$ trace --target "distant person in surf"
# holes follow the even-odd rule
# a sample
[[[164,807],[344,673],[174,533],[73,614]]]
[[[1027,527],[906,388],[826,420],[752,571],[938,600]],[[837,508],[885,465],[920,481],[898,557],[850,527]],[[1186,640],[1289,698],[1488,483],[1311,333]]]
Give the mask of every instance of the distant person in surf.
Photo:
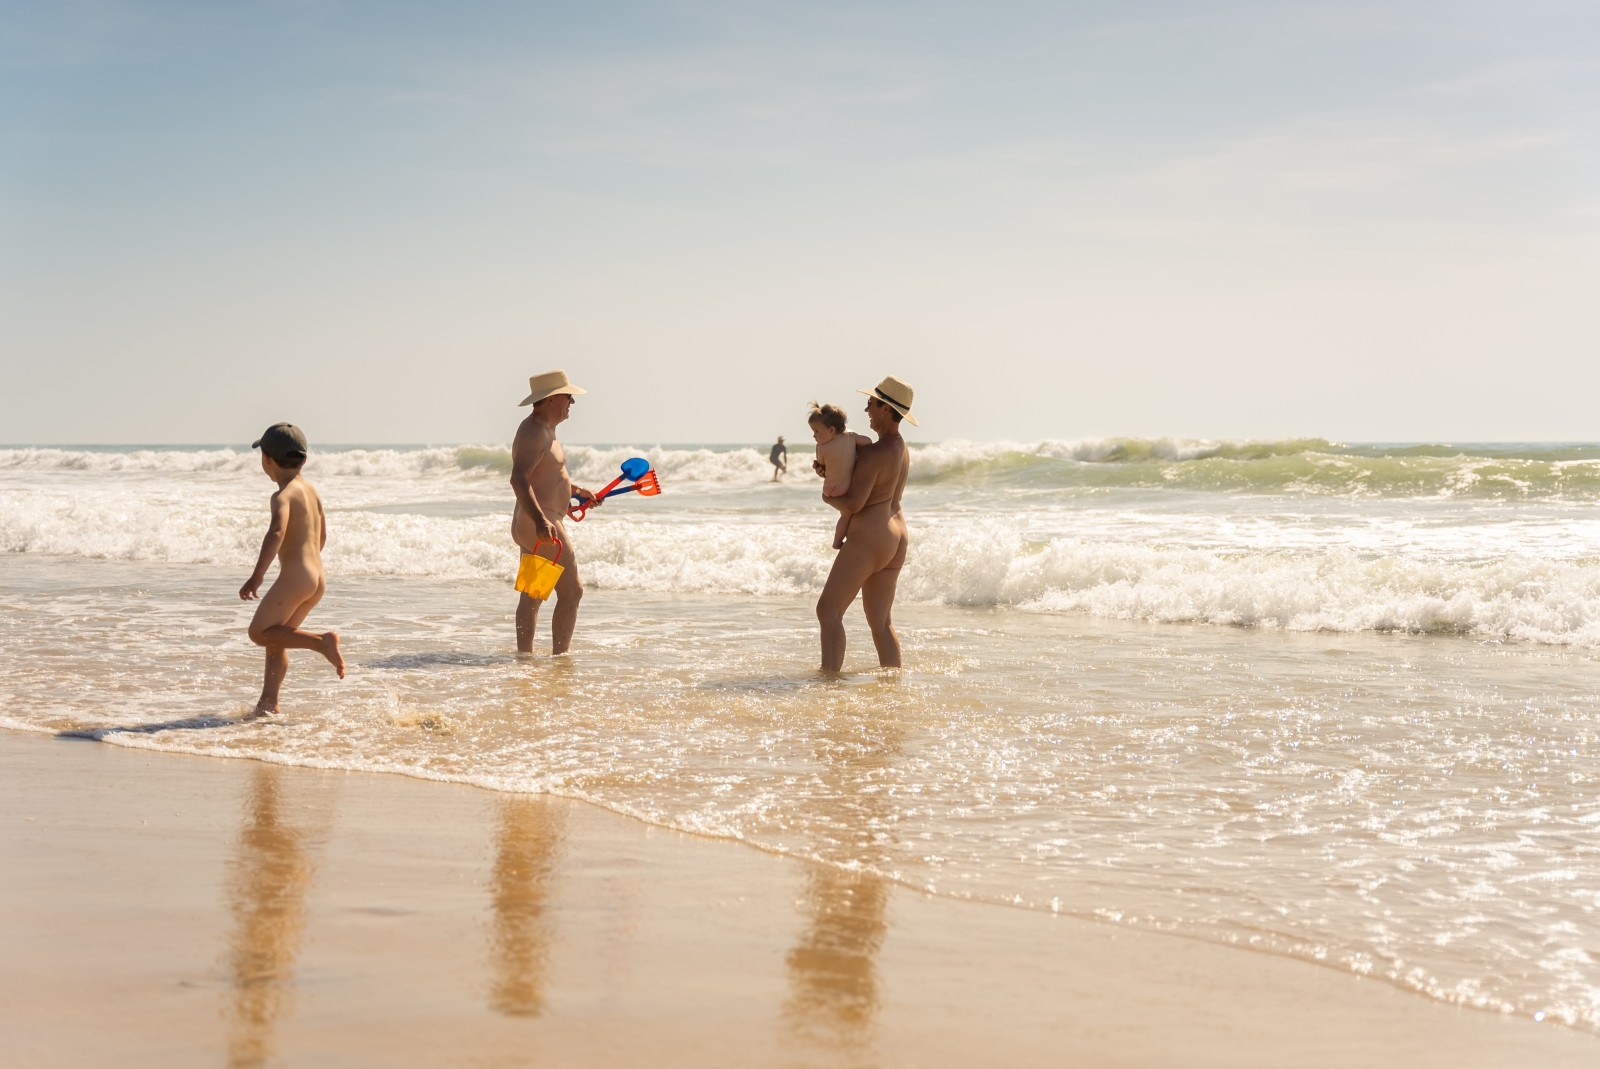
[[[865,411],[878,441],[857,447],[854,467],[846,493],[830,496],[825,485],[823,500],[849,519],[845,542],[834,561],[816,608],[821,630],[821,669],[833,673],[842,669],[846,642],[843,615],[859,592],[882,667],[901,667],[901,649],[891,616],[899,572],[907,557],[908,533],[900,502],[909,470],[909,451],[899,431],[902,419],[918,425],[910,413],[914,389],[905,381],[890,375],[873,388],[857,391],[869,395]]]
[[[824,479],[823,496],[842,497],[849,488],[859,446],[872,444],[872,440],[866,436],[847,431],[847,419],[843,409],[834,405],[822,405],[812,402],[808,421],[816,446],[816,456],[812,465],[815,472]],[[833,548],[840,549],[844,544],[851,516],[842,512],[836,523]]]
[[[251,641],[266,648],[263,689],[252,716],[277,714],[281,686],[288,668],[288,649],[309,649],[323,655],[343,679],[347,673],[336,631],[317,633],[300,629],[309,611],[319,603],[327,587],[320,553],[326,542],[325,515],[318,493],[300,471],[308,455],[305,434],[291,423],[277,423],[268,428],[252,446],[261,450],[261,468],[280,487],[270,498],[270,520],[255,569],[238,593],[242,600],[254,599],[274,559],[279,563],[279,576],[261,599],[248,630]]]
[[[556,434],[556,427],[567,419],[575,396],[587,392],[571,383],[565,371],[558,369],[530,377],[530,394],[519,406],[532,406],[532,411],[521,423],[513,440],[511,482],[516,499],[512,520],[512,537],[524,555],[546,555],[564,568],[554,587],[555,604],[551,621],[552,655],[562,655],[569,649],[583,592],[576,559],[563,522],[573,495],[586,502],[595,494],[572,484],[566,465],[564,449]],[[541,601],[521,592],[515,613],[517,649],[523,653],[531,653]],[[603,502],[595,499],[591,507],[599,507]]]
[[[787,454],[784,437],[780,435],[769,453],[769,460],[774,468],[774,474],[771,481],[777,482],[781,474],[786,474],[787,468],[786,460]]]

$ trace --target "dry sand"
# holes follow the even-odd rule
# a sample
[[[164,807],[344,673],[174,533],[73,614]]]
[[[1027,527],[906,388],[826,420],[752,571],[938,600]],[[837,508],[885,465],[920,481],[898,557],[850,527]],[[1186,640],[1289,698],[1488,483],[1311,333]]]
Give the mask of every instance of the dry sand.
[[[0,1062],[7,1066],[721,1066],[1548,1066],[1600,1064],[1600,1037],[1455,1007],[1305,963],[1069,918],[931,897],[878,880],[644,825],[585,804],[385,776],[200,758],[0,731]]]

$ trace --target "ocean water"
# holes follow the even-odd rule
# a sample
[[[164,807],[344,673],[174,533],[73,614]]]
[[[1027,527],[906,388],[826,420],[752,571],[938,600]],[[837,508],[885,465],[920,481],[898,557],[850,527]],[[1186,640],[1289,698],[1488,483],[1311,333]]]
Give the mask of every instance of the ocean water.
[[[294,654],[281,718],[242,722],[259,686],[260,654],[243,635],[252,608],[235,596],[258,550],[271,486],[249,449],[0,449],[0,727],[76,734],[114,744],[413,775],[584,798],[642,819],[882,875],[942,894],[1093,917],[1313,960],[1452,1002],[1600,1030],[1600,790],[1600,445],[1343,446],[1314,440],[1234,443],[1126,440],[916,445],[905,505],[914,540],[895,613],[907,654],[903,672],[879,673],[857,611],[843,677],[819,677],[813,602],[830,565],[832,519],[802,453],[792,452],[790,478],[773,485],[763,447],[570,447],[575,479],[599,486],[632,454],[652,460],[666,492],[611,501],[572,532],[588,592],[572,657],[513,655],[508,455],[503,447],[319,449],[307,468],[328,506],[330,592],[309,623],[339,629],[353,669],[343,683],[313,654]]]

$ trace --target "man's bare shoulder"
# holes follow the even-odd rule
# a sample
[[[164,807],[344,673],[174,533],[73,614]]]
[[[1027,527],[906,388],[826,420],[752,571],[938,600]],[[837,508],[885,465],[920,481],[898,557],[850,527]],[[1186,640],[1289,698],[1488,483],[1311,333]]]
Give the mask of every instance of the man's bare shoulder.
[[[517,433],[518,438],[541,438],[547,440],[553,439],[554,431],[546,422],[531,412],[519,425]]]
[[[541,451],[549,447],[555,439],[554,430],[543,421],[530,414],[518,427],[514,440],[513,447],[518,450],[529,449]]]

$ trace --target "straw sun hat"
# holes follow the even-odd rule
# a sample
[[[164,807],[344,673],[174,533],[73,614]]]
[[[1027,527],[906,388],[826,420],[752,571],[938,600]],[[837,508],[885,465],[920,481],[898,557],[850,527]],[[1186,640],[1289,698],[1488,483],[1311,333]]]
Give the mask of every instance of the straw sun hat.
[[[918,421],[910,413],[914,392],[912,386],[898,377],[888,375],[874,389],[859,389],[858,392],[875,398],[893,408],[914,426],[918,426]]]
[[[529,377],[530,395],[520,403],[518,407],[532,405],[548,397],[559,394],[577,395],[587,393],[584,389],[574,386],[570,381],[565,369],[558,369]]]

